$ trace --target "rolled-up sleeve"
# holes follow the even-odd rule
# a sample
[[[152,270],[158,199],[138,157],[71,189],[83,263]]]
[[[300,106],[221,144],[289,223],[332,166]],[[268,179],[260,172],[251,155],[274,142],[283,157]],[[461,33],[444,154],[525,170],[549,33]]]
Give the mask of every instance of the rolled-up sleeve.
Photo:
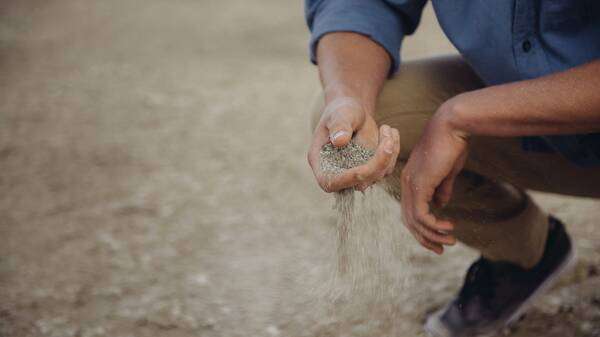
[[[390,73],[394,73],[398,69],[400,62],[400,47],[404,36],[413,33],[419,22],[422,10],[427,0],[411,1],[389,0],[305,0],[305,11],[307,24],[311,31],[310,50],[311,61],[316,64],[316,50],[319,39],[328,33],[344,31],[357,33],[367,36],[380,45],[389,53],[392,61],[392,67]]]

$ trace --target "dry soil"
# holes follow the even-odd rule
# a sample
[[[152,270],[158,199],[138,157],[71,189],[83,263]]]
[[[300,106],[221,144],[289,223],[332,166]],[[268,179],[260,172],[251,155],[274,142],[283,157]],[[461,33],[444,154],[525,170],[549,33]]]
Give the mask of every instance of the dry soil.
[[[386,311],[371,307],[363,316],[351,317],[315,304],[311,286],[327,279],[328,249],[336,245],[329,233],[335,222],[331,196],[320,192],[304,159],[309,137],[307,109],[319,87],[315,70],[306,60],[307,33],[302,20],[302,1],[132,0],[76,1],[4,0],[0,2],[0,336],[222,337],[251,336],[417,336],[425,313],[443,304],[459,288],[463,272],[476,254],[459,246],[440,258],[418,249],[412,239],[403,243],[410,250],[417,284],[401,298],[390,298]],[[537,194],[536,198],[548,209],[566,221],[576,240],[580,258],[577,269],[537,305],[513,336],[598,336],[600,327],[599,268],[600,264],[598,218],[600,204],[596,201]],[[404,58],[422,57],[452,51],[428,8],[419,33],[405,42]]]

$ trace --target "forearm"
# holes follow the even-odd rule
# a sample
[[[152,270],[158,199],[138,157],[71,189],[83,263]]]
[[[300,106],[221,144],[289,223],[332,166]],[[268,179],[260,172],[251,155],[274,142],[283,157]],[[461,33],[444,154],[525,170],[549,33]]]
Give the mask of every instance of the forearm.
[[[598,60],[569,70],[536,79],[495,86],[462,94],[450,100],[448,109],[441,109],[444,118],[456,129],[465,134],[514,137],[519,136],[588,133],[600,131],[600,60]]]
[[[320,41],[317,50],[317,59],[322,84],[324,89],[326,102],[330,102],[336,98],[347,97],[358,99],[364,110],[370,113],[374,111],[377,97],[385,81],[391,65],[390,57],[382,47],[368,38],[360,34],[345,32],[326,34]]]

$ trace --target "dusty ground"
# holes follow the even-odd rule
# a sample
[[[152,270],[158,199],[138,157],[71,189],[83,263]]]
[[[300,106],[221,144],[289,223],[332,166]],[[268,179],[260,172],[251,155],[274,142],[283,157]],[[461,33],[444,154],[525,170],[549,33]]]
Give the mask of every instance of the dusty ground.
[[[315,305],[310,285],[324,281],[328,257],[323,248],[334,244],[328,232],[334,222],[330,197],[319,192],[303,159],[308,137],[307,109],[318,87],[315,70],[306,60],[306,33],[302,18],[301,1],[265,0],[261,1],[121,0],[86,2],[73,0],[33,1],[0,1],[0,336],[116,336],[417,336],[425,313],[446,301],[460,284],[461,275],[475,254],[459,247],[440,259],[418,250],[411,258],[418,271],[412,276],[419,282],[401,299],[389,298],[390,311],[373,310],[363,317],[347,317]],[[569,223],[578,245],[580,261],[575,272],[538,305],[513,336],[600,336],[599,250],[598,201],[537,195],[544,205]],[[406,43],[404,55],[410,59],[452,50],[428,10],[421,32]],[[407,248],[415,249],[413,241],[406,241]]]

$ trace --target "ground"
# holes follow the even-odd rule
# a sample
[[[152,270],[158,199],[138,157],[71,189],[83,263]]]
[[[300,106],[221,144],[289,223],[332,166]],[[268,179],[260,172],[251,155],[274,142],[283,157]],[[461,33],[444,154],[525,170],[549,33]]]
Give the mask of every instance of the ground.
[[[309,137],[307,112],[318,89],[317,74],[306,58],[307,33],[302,20],[302,1],[186,0],[27,1],[7,0],[0,2],[0,336],[113,337],[154,336],[419,336],[423,315],[447,301],[460,285],[462,274],[475,254],[461,246],[438,258],[424,252],[408,239],[404,244],[411,249],[415,283],[402,298],[388,298],[391,310],[372,310],[364,317],[346,317],[316,304],[310,285],[324,280],[329,257],[322,248],[336,244],[328,234],[335,220],[330,197],[319,190],[304,159]],[[550,293],[512,333],[516,336],[600,336],[600,252],[597,201],[536,194],[543,206],[566,221],[576,240],[580,258],[576,268]],[[420,32],[406,41],[403,55],[407,59],[452,52],[428,7]]]

